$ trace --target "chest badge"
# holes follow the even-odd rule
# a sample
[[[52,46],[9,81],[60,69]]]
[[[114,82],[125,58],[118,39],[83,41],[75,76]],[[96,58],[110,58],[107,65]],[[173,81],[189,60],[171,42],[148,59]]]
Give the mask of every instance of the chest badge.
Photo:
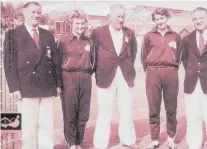
[[[173,41],[169,43],[168,42],[169,47],[176,49],[177,47],[176,43],[177,42]]]
[[[86,45],[85,48],[86,51],[89,52],[90,52],[90,45]]]
[[[47,57],[51,59],[51,49],[48,45],[47,47],[46,45]]]

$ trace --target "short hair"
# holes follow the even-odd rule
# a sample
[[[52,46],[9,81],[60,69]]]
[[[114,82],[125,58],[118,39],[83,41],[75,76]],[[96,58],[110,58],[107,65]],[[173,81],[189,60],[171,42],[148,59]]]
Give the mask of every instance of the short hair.
[[[79,9],[74,9],[76,10],[72,10],[66,17],[66,22],[70,24],[71,25],[73,21],[74,18],[79,19],[85,19],[86,24],[88,21],[88,16],[87,15],[83,10]]]
[[[32,2],[28,2],[23,5],[23,8],[27,8],[28,6],[33,5],[40,6],[41,8],[41,6],[38,2],[30,1]]]
[[[110,12],[114,10],[115,9],[120,8],[125,10],[125,7],[121,4],[115,4],[111,5],[109,10]]]
[[[207,9],[203,7],[197,7],[191,12],[193,13],[197,11],[205,11],[207,15]]]
[[[163,16],[163,15],[167,17],[168,18],[172,17],[171,16],[168,10],[163,8],[159,8],[155,9],[151,15],[152,17],[152,21],[155,21],[155,14],[158,14]]]

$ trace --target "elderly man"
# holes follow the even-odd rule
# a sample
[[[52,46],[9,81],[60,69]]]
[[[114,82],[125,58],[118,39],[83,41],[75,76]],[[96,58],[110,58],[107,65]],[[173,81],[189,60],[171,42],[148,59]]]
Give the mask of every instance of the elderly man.
[[[23,137],[22,149],[36,149],[38,144],[38,149],[53,149],[53,117],[52,104],[55,96],[61,94],[60,83],[61,74],[60,70],[58,54],[55,45],[54,39],[52,33],[39,27],[38,27],[40,19],[41,11],[41,7],[39,3],[35,2],[29,2],[24,5],[23,10],[23,14],[25,18],[25,23],[17,28],[10,30],[6,33],[4,45],[4,49],[5,55],[4,54],[5,70],[6,77],[10,93],[14,93],[14,94],[18,99],[18,106],[19,110],[22,114],[22,139]],[[38,143],[36,138],[38,135]]]
[[[96,53],[96,65],[95,70],[97,89],[98,115],[95,129],[94,140],[94,147],[100,149],[106,149],[108,145],[110,131],[110,127],[113,108],[114,102],[117,98],[119,112],[120,116],[119,121],[119,134],[120,142],[124,145],[131,146],[131,147],[135,146],[136,137],[135,132],[132,116],[132,109],[133,103],[132,88],[134,85],[135,74],[134,62],[136,57],[137,49],[137,44],[134,31],[128,28],[123,26],[125,18],[125,10],[124,6],[117,4],[110,6],[110,12],[108,16],[109,24],[105,26],[97,28],[92,32],[91,37],[93,39]]]
[[[207,127],[207,43],[207,8],[197,7],[192,13],[192,19],[195,29],[192,33],[183,38],[181,46],[182,50],[182,59],[185,70],[184,90],[185,96],[186,120],[187,118],[187,130],[186,139],[189,149],[201,149],[202,147],[203,134],[202,129],[202,122],[204,121]]]

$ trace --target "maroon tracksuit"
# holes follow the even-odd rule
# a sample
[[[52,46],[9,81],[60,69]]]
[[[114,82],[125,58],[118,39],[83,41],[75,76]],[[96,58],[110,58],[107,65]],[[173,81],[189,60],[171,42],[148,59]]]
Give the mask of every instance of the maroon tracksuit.
[[[168,26],[168,32],[163,36],[157,31],[157,27],[154,27],[152,31],[148,33],[144,36],[142,51],[141,55],[141,59],[143,67],[146,72],[146,92],[148,101],[149,111],[149,122],[151,130],[151,139],[156,141],[159,137],[160,123],[160,109],[162,97],[163,96],[165,107],[167,119],[167,132],[170,138],[175,137],[177,122],[176,118],[177,102],[177,97],[179,88],[178,77],[178,68],[180,61],[180,36],[176,33]]]
[[[80,145],[83,141],[84,137],[85,125],[89,118],[91,91],[92,84],[91,80],[91,76],[93,67],[93,63],[92,44],[88,37],[82,35],[79,39],[71,33],[68,35],[66,35],[60,38],[59,47],[61,53],[62,63],[62,67],[61,65],[62,71],[63,88],[62,101],[62,105],[64,125],[64,132],[65,138],[68,144],[72,146],[73,145]]]

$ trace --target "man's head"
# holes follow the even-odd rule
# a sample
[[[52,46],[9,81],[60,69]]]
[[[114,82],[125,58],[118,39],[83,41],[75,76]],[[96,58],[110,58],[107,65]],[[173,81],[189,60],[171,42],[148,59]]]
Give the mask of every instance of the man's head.
[[[197,7],[197,8],[193,10],[192,15],[192,20],[195,28],[199,31],[203,31],[207,29],[207,9],[202,7]]]
[[[115,4],[110,7],[110,11],[108,16],[110,25],[112,25],[113,28],[117,30],[119,30],[123,27],[125,19],[125,9],[123,5],[119,4]]]
[[[83,33],[84,33],[87,27],[87,25],[88,21],[87,16],[83,10],[73,10],[68,16],[67,18],[70,25],[71,25],[72,29],[72,33],[78,36],[79,36]]]
[[[166,28],[167,26],[167,24],[168,20],[171,16],[167,9],[159,8],[157,8],[157,10],[156,8],[152,14],[152,21],[153,21],[155,22],[157,27],[158,27],[158,29],[162,30]]]
[[[25,23],[34,27],[38,26],[40,21],[41,13],[42,13],[41,6],[39,3],[35,2],[27,2],[23,7],[23,11],[22,11],[24,16],[25,22]]]

